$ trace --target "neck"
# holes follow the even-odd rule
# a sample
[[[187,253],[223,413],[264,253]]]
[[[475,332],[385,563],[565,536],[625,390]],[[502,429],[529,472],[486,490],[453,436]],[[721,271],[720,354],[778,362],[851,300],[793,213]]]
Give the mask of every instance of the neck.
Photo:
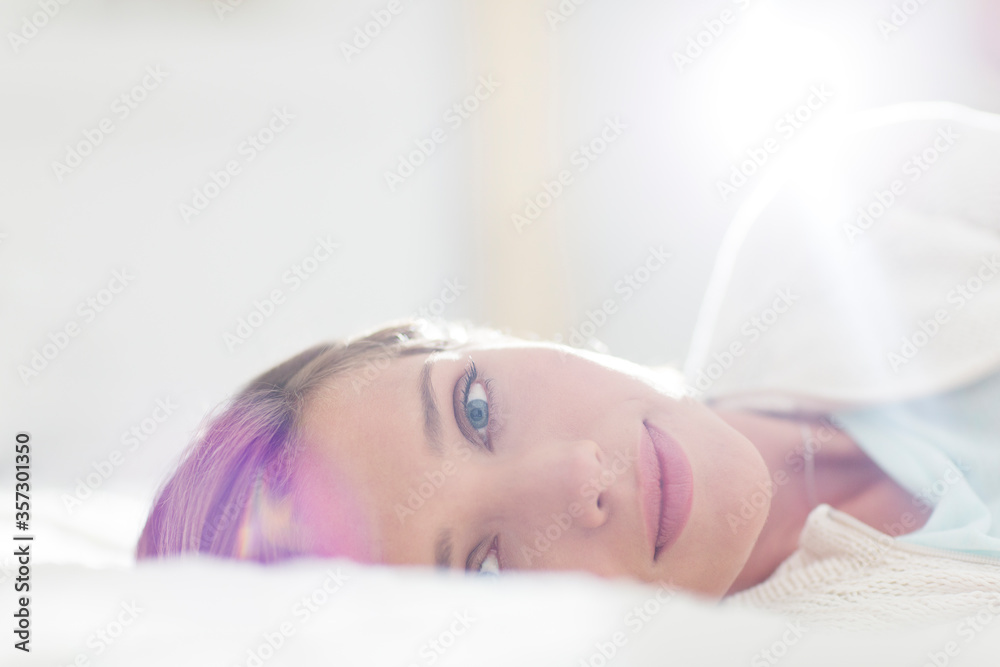
[[[912,497],[888,478],[847,435],[827,420],[781,418],[746,412],[716,411],[719,416],[749,439],[759,451],[770,473],[771,501],[767,519],[748,560],[727,594],[735,593],[762,582],[798,548],[799,537],[809,514],[818,504],[826,504],[849,513],[877,528],[909,506]]]

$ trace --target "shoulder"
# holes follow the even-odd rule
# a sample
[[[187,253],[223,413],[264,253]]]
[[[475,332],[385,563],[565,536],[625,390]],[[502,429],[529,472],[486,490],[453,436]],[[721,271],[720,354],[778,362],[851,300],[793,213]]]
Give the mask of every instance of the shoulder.
[[[821,505],[811,513],[800,538],[799,548],[763,583],[726,599],[723,604],[759,608],[794,617],[809,625],[850,629],[870,629],[945,622],[975,613],[1000,594],[1000,560],[979,559],[961,554],[906,545],[850,516],[827,505]],[[927,595],[935,595],[936,604],[932,609],[924,603]]]

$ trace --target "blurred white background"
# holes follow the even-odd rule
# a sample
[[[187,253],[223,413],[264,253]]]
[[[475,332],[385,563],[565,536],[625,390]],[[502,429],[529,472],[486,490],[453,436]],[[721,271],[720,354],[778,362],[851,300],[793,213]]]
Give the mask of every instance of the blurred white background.
[[[58,496],[73,493],[120,452],[100,490],[114,493],[139,521],[152,495],[207,411],[257,373],[309,345],[423,312],[565,341],[590,332],[619,356],[650,364],[682,364],[720,236],[760,173],[724,197],[718,185],[770,136],[786,147],[825,123],[857,110],[908,100],[946,100],[1000,112],[1000,3],[995,0],[814,2],[721,0],[712,3],[409,0],[344,3],[238,0],[6,0],[0,12],[0,321],[3,327],[1,487],[11,489],[14,433],[27,430],[34,442],[33,481]],[[92,498],[71,509],[59,501],[40,508],[70,524],[99,514]],[[250,315],[275,289],[284,297],[267,318]],[[652,248],[671,254],[662,269],[644,272]],[[261,323],[245,341],[233,344],[241,318]],[[386,179],[423,146],[411,175]],[[781,121],[811,99],[808,120]],[[616,306],[606,318],[595,314],[608,299]],[[316,251],[318,238],[339,247]],[[642,289],[625,290],[627,275]]]

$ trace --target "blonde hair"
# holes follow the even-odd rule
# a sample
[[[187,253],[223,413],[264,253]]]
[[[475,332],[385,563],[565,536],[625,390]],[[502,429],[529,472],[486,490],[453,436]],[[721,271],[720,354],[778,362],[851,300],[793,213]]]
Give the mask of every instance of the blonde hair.
[[[289,496],[299,447],[299,423],[308,400],[321,386],[348,372],[374,367],[376,360],[456,348],[472,341],[500,336],[497,331],[456,323],[404,320],[348,340],[325,343],[307,349],[257,377],[211,416],[157,495],[137,544],[136,557],[142,559],[197,552],[216,556],[269,562],[306,554],[304,540],[298,539],[290,515],[278,509]],[[367,382],[368,374],[351,379],[356,389]]]

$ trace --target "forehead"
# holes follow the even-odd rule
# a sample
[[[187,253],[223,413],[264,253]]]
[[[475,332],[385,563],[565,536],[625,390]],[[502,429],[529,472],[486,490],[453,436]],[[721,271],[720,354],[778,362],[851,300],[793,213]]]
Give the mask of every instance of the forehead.
[[[370,443],[371,436],[391,430],[408,417],[415,407],[419,407],[418,377],[429,354],[419,353],[391,358],[380,356],[370,359],[360,366],[343,372],[330,380],[310,398],[303,417],[303,431],[308,436],[338,433],[338,448],[350,450],[354,446],[360,446],[359,438]]]

